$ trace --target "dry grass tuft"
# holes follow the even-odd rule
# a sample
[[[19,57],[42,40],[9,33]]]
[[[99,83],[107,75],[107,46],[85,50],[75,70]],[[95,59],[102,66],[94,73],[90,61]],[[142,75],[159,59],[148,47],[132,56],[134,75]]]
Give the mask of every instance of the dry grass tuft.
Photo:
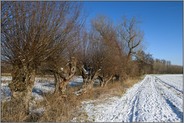
[[[45,110],[43,116],[37,121],[44,122],[69,122],[72,117],[72,111],[73,113],[76,109],[77,105],[79,105],[80,101],[73,93],[68,93],[67,97],[60,94],[48,94],[44,97],[45,99],[42,103],[42,107],[44,104]]]
[[[137,78],[139,77],[134,78],[130,78],[126,80],[127,81],[123,83],[124,88],[129,88],[133,86],[135,84],[143,79],[144,77],[143,76],[141,77]]]
[[[23,103],[22,101],[12,100],[11,101],[3,102],[1,104],[1,122],[17,122],[24,121],[28,118],[28,114],[24,113],[26,112],[25,107],[23,107]]]

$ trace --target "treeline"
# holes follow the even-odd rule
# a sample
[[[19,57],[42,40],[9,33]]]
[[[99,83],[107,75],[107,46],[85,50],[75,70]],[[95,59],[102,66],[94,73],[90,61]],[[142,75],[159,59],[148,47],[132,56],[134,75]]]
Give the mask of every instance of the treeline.
[[[140,63],[140,62],[138,59],[134,61],[134,66],[139,66],[140,68],[139,75],[148,74],[183,74],[183,66],[175,65],[171,64],[171,62],[169,61],[157,59],[152,59],[153,62],[150,64],[148,64],[144,62]],[[11,73],[12,68],[10,64],[7,64],[3,62],[1,62],[1,73]],[[40,72],[36,73],[39,75],[42,75],[42,73]],[[80,74],[78,71],[76,74],[80,75]],[[136,73],[135,73],[136,75],[138,74]],[[144,63],[144,65],[142,64]]]
[[[154,59],[153,69],[154,67],[153,73],[158,74],[182,74],[183,72],[183,67],[178,65],[172,65],[170,61],[168,61],[161,59],[163,60],[157,59],[155,61]]]
[[[137,65],[139,69],[138,71],[139,75],[148,74],[182,74],[183,72],[183,66],[176,65],[172,65],[171,62],[172,61],[168,61],[163,59],[154,59],[150,53],[146,53],[143,51],[138,51],[135,56],[136,57],[134,61],[136,65]]]

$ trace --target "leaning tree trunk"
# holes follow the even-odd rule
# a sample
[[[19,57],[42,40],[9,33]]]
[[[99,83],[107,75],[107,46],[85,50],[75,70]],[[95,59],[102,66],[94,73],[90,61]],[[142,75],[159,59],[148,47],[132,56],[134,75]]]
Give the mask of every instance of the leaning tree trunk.
[[[20,66],[14,66],[12,72],[12,81],[9,85],[12,95],[12,102],[13,100],[17,101],[21,101],[23,103],[19,105],[23,105],[24,108],[27,114],[29,111],[29,103],[32,95],[32,91],[34,84],[36,74],[35,73],[35,69],[28,68],[28,66],[27,65],[24,65]]]
[[[107,84],[109,83],[109,80],[110,82],[113,76],[112,74],[109,78],[104,79],[104,83],[106,84],[103,85],[104,87],[108,85]]]

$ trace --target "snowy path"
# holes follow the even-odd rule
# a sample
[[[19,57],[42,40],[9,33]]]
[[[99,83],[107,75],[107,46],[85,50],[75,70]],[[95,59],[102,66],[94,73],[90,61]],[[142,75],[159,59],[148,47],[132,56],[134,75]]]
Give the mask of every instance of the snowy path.
[[[127,91],[125,95],[120,98],[113,98],[105,100],[104,103],[95,103],[95,101],[89,101],[83,102],[83,107],[88,115],[88,120],[98,122],[182,122],[183,120],[183,108],[182,110],[183,102],[183,91],[182,87],[180,87],[183,83],[182,76],[171,76],[173,81],[169,81],[161,78],[164,78],[164,75],[162,76],[147,75],[143,80],[135,85]],[[178,86],[178,81],[180,81],[180,86]],[[176,81],[173,80],[178,80]]]

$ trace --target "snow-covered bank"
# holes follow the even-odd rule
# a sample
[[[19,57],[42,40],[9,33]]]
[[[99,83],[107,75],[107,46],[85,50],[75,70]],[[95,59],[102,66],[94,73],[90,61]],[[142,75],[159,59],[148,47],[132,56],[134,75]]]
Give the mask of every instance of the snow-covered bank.
[[[183,82],[182,75],[171,75],[173,76],[165,75],[147,75],[143,80],[136,84],[126,92],[127,93],[120,98],[111,98],[106,100],[102,103],[98,103],[97,104],[98,100],[94,101],[89,101],[83,102],[82,106],[86,113],[87,113],[89,122],[90,121],[101,122],[182,122],[183,120],[183,111],[182,107],[183,103],[183,93],[182,86]]]

